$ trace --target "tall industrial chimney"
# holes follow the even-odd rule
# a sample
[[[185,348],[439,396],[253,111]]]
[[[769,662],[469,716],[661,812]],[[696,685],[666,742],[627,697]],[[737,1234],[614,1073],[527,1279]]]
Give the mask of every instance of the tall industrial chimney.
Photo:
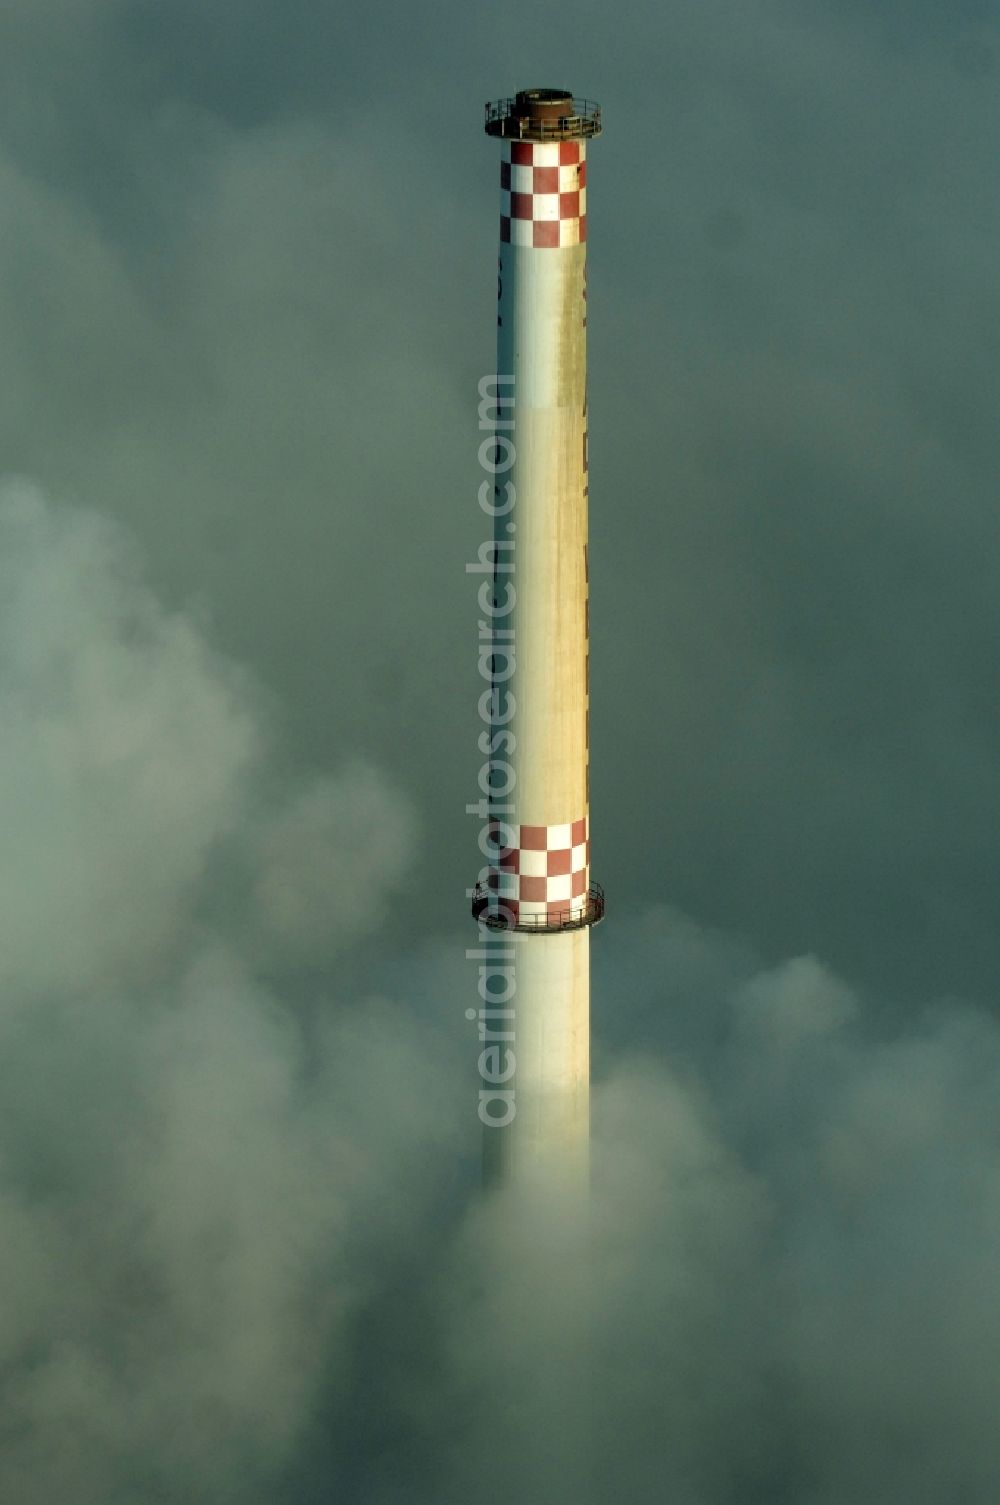
[[[484,1172],[488,1182],[529,1173],[531,1166],[586,1177],[589,1139],[589,928],[603,916],[603,892],[591,880],[589,794],[589,682],[587,372],[587,142],[602,130],[599,106],[558,89],[532,89],[486,106],[486,133],[501,141],[497,397],[492,603],[492,746],[504,748],[508,767],[489,795],[493,842],[486,881],[476,889],[472,907],[483,934],[504,931],[513,959],[512,1029],[499,1030],[514,1057],[513,1116],[500,1128],[484,1117]]]

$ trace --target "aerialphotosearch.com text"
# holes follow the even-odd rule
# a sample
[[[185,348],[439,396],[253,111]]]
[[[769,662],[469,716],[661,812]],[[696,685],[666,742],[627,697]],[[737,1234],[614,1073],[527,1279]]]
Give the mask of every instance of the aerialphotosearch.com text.
[[[508,687],[516,666],[513,618],[515,603],[515,485],[508,478],[517,457],[513,440],[514,376],[484,376],[479,383],[479,430],[488,433],[479,446],[480,465],[487,474],[478,491],[479,506],[492,523],[492,537],[479,545],[477,561],[466,565],[466,573],[483,576],[478,591],[478,668],[488,686],[478,698],[479,716],[485,727],[477,741],[484,760],[477,778],[482,798],[466,806],[466,813],[480,818],[479,849],[486,861],[468,898],[478,901],[479,947],[466,952],[467,959],[478,963],[479,1008],[466,1009],[466,1017],[479,1025],[479,1118],[487,1128],[502,1129],[515,1118],[515,948],[510,930],[496,927],[513,924],[513,914],[505,900],[500,862],[501,852],[517,845],[512,826],[516,773],[511,759],[517,742],[511,725],[516,709],[515,697]],[[493,919],[493,927],[483,922],[486,913]]]

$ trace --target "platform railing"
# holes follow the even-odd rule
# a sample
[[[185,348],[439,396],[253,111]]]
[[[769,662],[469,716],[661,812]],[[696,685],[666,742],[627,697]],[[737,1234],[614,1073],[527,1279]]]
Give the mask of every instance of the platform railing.
[[[602,130],[600,105],[595,101],[581,98],[572,100],[572,114],[550,119],[540,119],[525,113],[513,97],[485,103],[485,130],[489,134],[506,138],[544,140],[576,139],[598,136]]]
[[[535,933],[547,933],[578,929],[599,923],[605,914],[605,898],[602,886],[593,882],[589,887],[582,906],[579,899],[568,903],[565,908],[542,914],[514,914],[504,899],[493,890],[480,884],[475,888],[471,906],[473,918],[491,929]]]

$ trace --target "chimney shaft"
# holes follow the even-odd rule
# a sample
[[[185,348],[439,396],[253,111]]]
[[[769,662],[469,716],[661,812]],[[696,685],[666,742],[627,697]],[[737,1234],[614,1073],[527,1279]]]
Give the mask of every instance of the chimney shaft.
[[[495,735],[503,731],[514,788],[495,801],[514,809],[492,825],[496,846],[487,890],[478,892],[473,911],[486,927],[510,929],[515,948],[515,1118],[505,1130],[484,1129],[487,1179],[536,1163],[585,1170],[589,1132],[589,930],[603,914],[603,894],[591,881],[589,789],[589,608],[587,395],[587,142],[601,131],[598,106],[556,89],[538,89],[486,106],[486,131],[501,140],[498,282],[498,432],[509,442],[496,450],[494,557],[514,567],[494,574],[493,606],[514,603],[500,625],[513,636],[494,643]]]

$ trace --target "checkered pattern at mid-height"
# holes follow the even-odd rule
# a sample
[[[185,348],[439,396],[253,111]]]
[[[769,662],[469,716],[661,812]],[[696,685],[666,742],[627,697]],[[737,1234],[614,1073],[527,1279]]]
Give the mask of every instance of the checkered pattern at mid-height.
[[[558,248],[579,244],[586,240],[586,154],[584,141],[550,142],[505,141],[501,170],[501,207],[500,240],[516,245],[538,248]]]
[[[498,850],[496,859],[492,861],[489,882],[491,908],[502,907],[510,912],[513,923],[532,917],[541,925],[546,920],[559,921],[582,914],[587,904],[590,856],[589,816],[572,822],[553,826],[509,825],[498,823],[491,826],[491,842]],[[517,845],[505,846],[500,843],[515,840]]]

